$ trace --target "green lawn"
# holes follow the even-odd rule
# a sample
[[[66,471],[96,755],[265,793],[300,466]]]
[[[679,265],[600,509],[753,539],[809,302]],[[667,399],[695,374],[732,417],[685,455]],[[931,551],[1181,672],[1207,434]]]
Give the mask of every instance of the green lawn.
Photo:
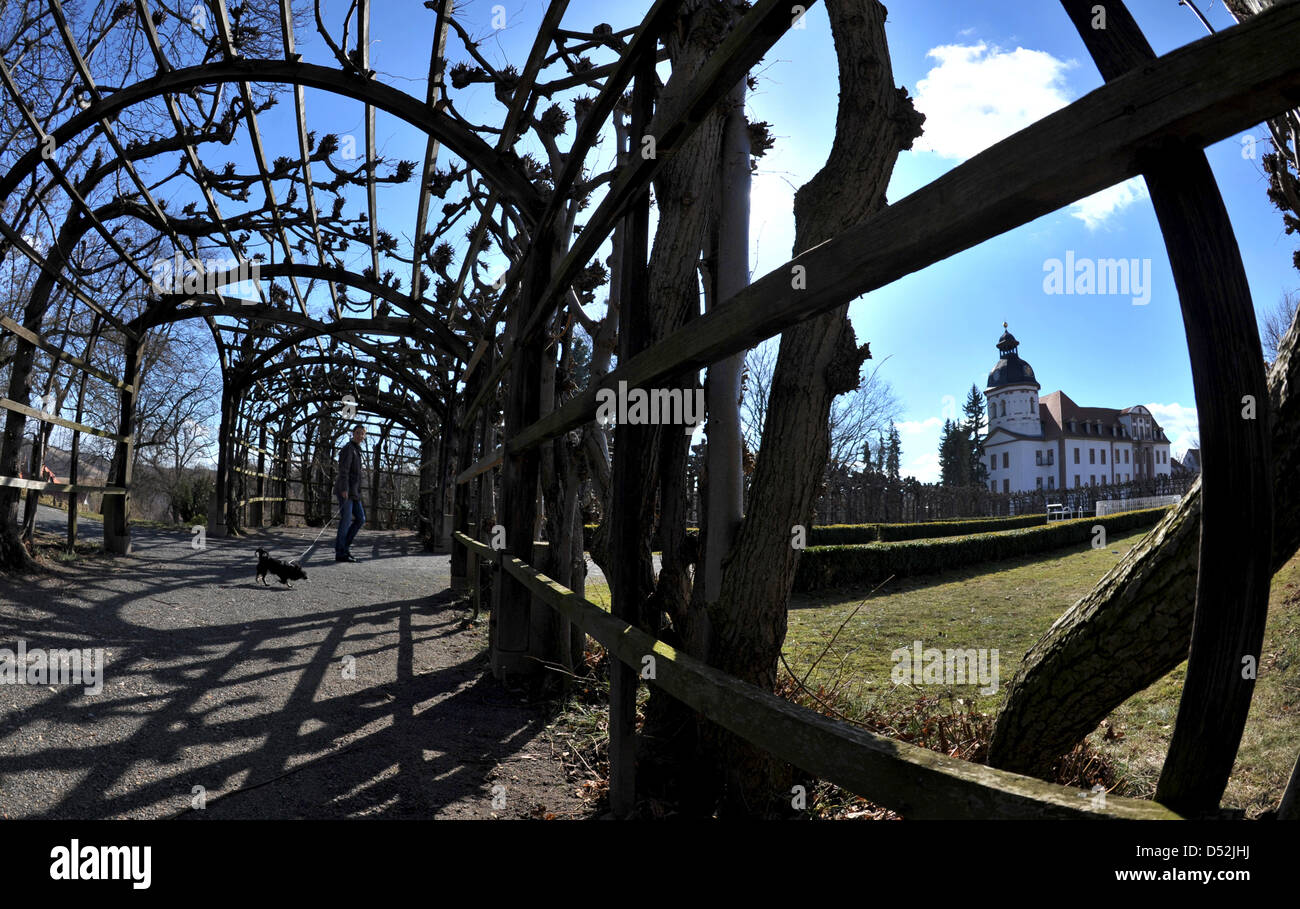
[[[795,596],[790,613],[784,656],[795,674],[852,718],[896,714],[926,695],[950,691],[954,697],[967,699],[966,710],[994,714],[1026,651],[1074,601],[1084,593],[1145,534],[1137,532],[1113,539],[1104,550],[1082,546],[1039,557],[1010,560],[978,569],[965,569],[888,584],[872,596],[868,590],[843,591],[824,597]],[[1299,557],[1290,561],[1274,579],[1260,674],[1238,761],[1223,804],[1245,809],[1250,816],[1277,804],[1300,748],[1300,574]],[[1171,733],[1186,664],[1120,706],[1089,741],[1113,763],[1121,783],[1116,793],[1151,798]],[[891,681],[892,652],[916,642],[937,649],[997,648],[1001,687],[992,695],[981,694],[976,685],[918,689]]]
[[[1140,531],[1111,539],[1107,547],[1096,550],[1086,545],[1035,556],[888,583],[874,593],[866,589],[792,597],[784,656],[791,670],[811,690],[850,718],[915,717],[951,709],[993,717],[1025,653],[1063,612],[1098,581],[1146,532]],[[1235,770],[1223,804],[1245,810],[1250,817],[1277,804],[1300,750],[1300,556],[1291,560],[1274,579],[1259,678]],[[1119,707],[1088,740],[1109,762],[1119,780],[1115,793],[1151,798],[1168,745],[1181,691],[1185,664]],[[995,694],[981,695],[978,685],[913,687],[892,682],[893,653],[920,640],[924,649],[997,649],[1000,684]],[[588,599],[608,609],[609,589],[603,584],[591,583],[585,592]],[[932,698],[926,710],[916,709],[922,697]]]
[[[998,667],[1003,686],[1011,679],[1024,654],[1063,612],[1113,566],[1145,534],[1145,530],[1111,539],[1107,547],[1095,550],[1086,545],[1059,550],[1044,556],[1027,557],[887,583],[873,595],[870,589],[844,590],[822,595],[795,595],[792,599],[784,653],[792,671],[812,689],[823,688],[865,712],[890,711],[916,701],[922,691],[892,683],[893,652],[921,640],[923,648],[998,650]],[[954,694],[973,699],[976,710],[991,711],[1002,701],[1002,688],[992,695],[981,695],[976,685],[955,687]]]

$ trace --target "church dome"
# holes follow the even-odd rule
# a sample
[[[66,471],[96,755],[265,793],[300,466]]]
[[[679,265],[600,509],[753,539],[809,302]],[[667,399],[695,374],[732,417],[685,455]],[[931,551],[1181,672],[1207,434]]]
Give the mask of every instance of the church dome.
[[[1037,383],[1032,366],[1018,356],[1018,341],[1007,329],[996,343],[1001,357],[989,374],[986,388],[990,390],[996,388],[1009,385],[1028,384],[1038,388],[1042,387]],[[1004,322],[1004,330],[1008,326]]]

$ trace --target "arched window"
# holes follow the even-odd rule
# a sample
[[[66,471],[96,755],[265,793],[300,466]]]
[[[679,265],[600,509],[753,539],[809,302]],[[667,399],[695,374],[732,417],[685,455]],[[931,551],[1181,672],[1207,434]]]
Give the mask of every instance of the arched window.
[[[996,417],[996,406],[993,402],[989,402],[989,419],[991,420]]]
[[[1001,401],[1000,404],[1000,416],[1005,417],[1006,415],[1006,401]]]

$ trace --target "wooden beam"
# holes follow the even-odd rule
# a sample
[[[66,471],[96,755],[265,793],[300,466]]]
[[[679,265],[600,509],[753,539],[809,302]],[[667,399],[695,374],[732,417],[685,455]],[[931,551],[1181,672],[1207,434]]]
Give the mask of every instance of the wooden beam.
[[[379,81],[363,80],[334,68],[302,62],[240,59],[210,62],[181,69],[172,69],[118,90],[74,116],[50,133],[61,146],[103,119],[112,118],[134,104],[204,85],[232,82],[296,84],[337,94],[370,104],[438,138],[517,204],[523,216],[532,221],[541,209],[540,197],[513,155],[499,154],[468,128],[441,112],[428,109],[423,102]],[[39,144],[19,159],[0,180],[0,202],[43,162]]]
[[[0,407],[41,421],[48,422],[74,430],[91,434],[120,443],[127,442],[127,437],[113,434],[108,432],[47,413],[4,397],[0,397]]]
[[[1185,326],[1199,419],[1202,467],[1201,526],[1195,614],[1188,666],[1171,743],[1157,788],[1159,800],[1186,815],[1215,815],[1238,751],[1254,688],[1254,673],[1243,679],[1242,655],[1260,662],[1272,571],[1272,476],[1268,418],[1242,420],[1242,396],[1251,396],[1263,410],[1269,399],[1262,352],[1247,278],[1230,220],[1204,152],[1198,147],[1181,147],[1152,159],[1145,176],[1169,256]],[[1105,29],[1093,29],[1091,5],[1083,0],[1063,0],[1063,5],[1107,82],[1148,65],[1155,55],[1122,1],[1109,3]]]
[[[93,484],[63,484],[0,476],[0,486],[45,492],[60,493],[101,493],[105,495],[122,495],[128,491],[124,487]]]
[[[485,456],[457,475],[456,484],[466,483],[480,475],[497,467],[502,463],[503,454],[499,446],[495,451]]]
[[[65,352],[56,345],[52,344],[7,316],[0,315],[0,328],[26,340],[61,361],[66,362],[91,375],[119,389],[134,391],[130,386],[93,366],[80,358]]]
[[[535,304],[530,304],[533,313],[515,333],[514,341],[469,406],[470,413],[476,410],[510,364],[517,349],[538,334],[559,305],[574,279],[599,249],[636,197],[647,189],[663,163],[690,138],[715,105],[767,53],[794,23],[786,0],[758,0],[679,95],[674,88],[673,97],[681,98],[676,109],[657,112],[646,133],[654,138],[656,155],[647,158],[640,153],[639,137],[633,136],[637,151],[601,201],[562,261],[553,270],[551,279]],[[507,297],[523,276],[520,268],[503,295]],[[670,78],[670,85],[684,76]]]
[[[988,149],[860,225],[799,255],[617,369],[508,441],[506,451],[518,451],[564,433],[595,416],[598,390],[626,381],[630,387],[646,387],[684,371],[701,368],[877,288],[1140,173],[1170,145],[1210,145],[1293,105],[1300,88],[1300,2],[1268,10],[1244,23],[1167,54],[1138,71],[1124,75]],[[802,290],[795,288],[796,278],[806,282]]]
[[[806,771],[914,819],[938,818],[1101,819],[1178,820],[1177,815],[1155,802],[1107,796],[1103,807],[1091,793],[972,763],[872,733],[809,710],[720,671],[669,646],[608,613],[518,559],[493,552],[484,558],[498,557],[502,568],[539,598],[592,636],[622,663],[641,671],[646,657],[654,659],[654,684],[712,721]],[[457,533],[457,541],[468,547],[475,543]]]

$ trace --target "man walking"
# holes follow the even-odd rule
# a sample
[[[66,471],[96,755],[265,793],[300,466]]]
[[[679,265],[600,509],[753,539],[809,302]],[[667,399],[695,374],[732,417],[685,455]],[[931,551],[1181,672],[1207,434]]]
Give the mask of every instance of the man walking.
[[[337,477],[334,490],[339,501],[340,511],[336,542],[336,562],[358,562],[349,549],[365,520],[360,491],[361,473],[361,444],[366,434],[365,426],[359,423],[353,430],[350,441],[341,448]]]

